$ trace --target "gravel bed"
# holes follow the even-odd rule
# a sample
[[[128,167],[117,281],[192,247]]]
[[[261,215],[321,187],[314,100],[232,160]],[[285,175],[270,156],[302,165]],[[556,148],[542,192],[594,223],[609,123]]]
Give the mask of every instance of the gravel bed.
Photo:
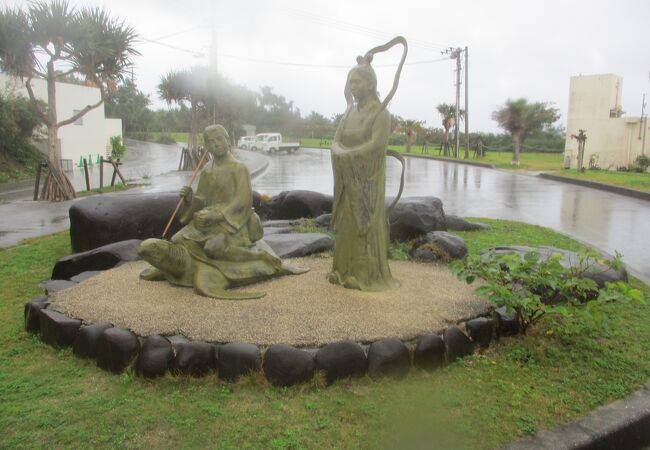
[[[176,287],[166,282],[141,281],[137,275],[148,265],[141,261],[125,264],[105,272],[51,296],[51,308],[89,323],[109,322],[119,327],[127,328],[142,336],[153,334],[170,335],[181,334],[191,339],[220,343],[237,341],[265,346],[278,343],[300,346],[318,346],[344,339],[367,343],[387,336],[407,340],[425,332],[436,332],[448,325],[486,312],[489,304],[473,295],[474,287],[457,280],[444,265],[390,261],[391,272],[402,283],[399,290],[376,293],[366,293],[330,284],[325,277],[331,265],[331,257],[312,257],[289,260],[294,265],[310,267],[311,271],[305,274],[279,278],[240,289],[267,292],[262,299],[237,301],[211,299],[194,294],[190,288]]]

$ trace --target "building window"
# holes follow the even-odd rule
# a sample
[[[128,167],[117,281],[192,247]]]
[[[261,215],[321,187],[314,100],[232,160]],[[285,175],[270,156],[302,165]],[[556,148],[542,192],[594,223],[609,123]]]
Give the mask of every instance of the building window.
[[[72,123],[75,125],[83,126],[83,117],[84,116],[80,117]],[[80,110],[73,110],[73,116],[82,111]]]

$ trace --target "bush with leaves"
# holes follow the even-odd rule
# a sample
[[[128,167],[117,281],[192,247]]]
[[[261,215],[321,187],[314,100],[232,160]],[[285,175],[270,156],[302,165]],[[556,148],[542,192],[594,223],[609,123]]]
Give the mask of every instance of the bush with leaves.
[[[579,252],[577,263],[568,268],[562,265],[562,255],[556,254],[546,258],[533,251],[526,253],[522,258],[518,253],[504,254],[496,254],[493,250],[481,255],[471,255],[464,261],[455,261],[450,264],[451,271],[460,279],[470,284],[479,278],[486,282],[474,291],[478,296],[485,297],[497,307],[505,307],[508,313],[514,313],[521,330],[525,334],[528,327],[535,324],[546,314],[557,314],[567,317],[579,316],[583,319],[598,320],[601,307],[607,303],[632,300],[643,301],[642,293],[623,282],[607,283],[602,289],[590,278],[585,275],[599,265],[616,269],[621,267],[620,254],[611,260],[602,260],[596,252]]]
[[[645,155],[639,155],[635,160],[634,164],[633,165],[633,170],[637,171],[638,172],[643,173],[647,171],[648,167],[650,167],[650,157]]]
[[[110,155],[111,159],[115,159],[118,160],[124,156],[126,152],[126,146],[123,144],[122,139],[119,135],[115,135],[117,136],[110,137],[111,153]]]
[[[23,97],[15,95],[10,92],[4,92],[0,91],[0,160],[7,163],[14,163],[24,165],[33,164],[40,156],[38,150],[32,145],[31,140],[37,134],[38,128],[42,125],[42,121],[32,110],[27,99]]]

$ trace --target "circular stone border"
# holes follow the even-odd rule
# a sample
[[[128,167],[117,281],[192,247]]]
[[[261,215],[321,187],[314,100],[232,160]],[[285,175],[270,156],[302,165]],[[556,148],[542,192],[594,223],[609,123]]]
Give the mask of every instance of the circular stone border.
[[[457,323],[435,333],[426,333],[406,342],[391,337],[364,344],[347,340],[330,343],[318,348],[298,348],[283,344],[274,344],[263,349],[253,344],[235,342],[222,344],[189,340],[183,336],[139,336],[127,329],[115,327],[111,324],[96,324],[84,325],[82,321],[48,308],[50,304],[47,295],[76,285],[74,281],[48,280],[40,284],[45,288],[45,296],[35,298],[24,305],[25,331],[38,333],[44,342],[56,348],[72,346],[74,353],[79,357],[96,359],[98,366],[113,373],[121,373],[132,366],[136,374],[151,378],[165,375],[166,373],[202,376],[213,373],[229,383],[251,372],[261,371],[273,386],[284,387],[310,381],[316,372],[322,373],[328,386],[339,379],[369,375],[372,379],[387,376],[398,378],[405,377],[413,366],[430,371],[472,354],[477,347],[486,349],[493,339],[516,334],[520,331],[516,319],[502,308],[492,311],[490,315],[479,316]]]

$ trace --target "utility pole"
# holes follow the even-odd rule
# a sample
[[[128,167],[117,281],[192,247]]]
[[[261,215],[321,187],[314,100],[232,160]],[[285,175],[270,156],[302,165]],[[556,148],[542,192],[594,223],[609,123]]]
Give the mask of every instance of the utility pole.
[[[647,113],[645,113],[646,101],[645,99],[647,94],[643,94],[642,107],[640,120],[639,135],[639,139],[642,139],[641,151],[641,155],[645,156],[646,131],[647,127]]]
[[[466,46],[464,50],[465,60],[465,103],[464,111],[465,118],[464,122],[465,128],[465,151],[464,158],[469,160],[469,134],[468,111],[468,47]]]
[[[440,53],[450,55],[450,59],[456,59],[456,91],[455,114],[454,143],[454,157],[459,158],[459,152],[460,136],[459,131],[460,109],[461,70],[461,61],[460,59],[461,53],[465,52],[465,64],[467,68],[467,46],[464,50],[460,48],[450,47]],[[467,70],[465,76],[465,117],[464,115],[465,123],[466,142],[468,142],[467,107]],[[468,158],[468,149],[466,149],[465,158]]]
[[[454,156],[457,160],[459,156],[459,128],[460,110],[459,112],[460,104],[461,65],[460,58],[460,49],[455,49],[456,67],[456,104],[455,119]]]
[[[218,80],[218,66],[217,43],[216,14],[216,9],[215,12],[215,19],[213,23],[211,31],[212,35],[212,39],[210,51],[210,82],[212,102],[211,106],[212,120],[213,124],[217,124],[217,102]],[[230,133],[233,130],[229,130]]]

